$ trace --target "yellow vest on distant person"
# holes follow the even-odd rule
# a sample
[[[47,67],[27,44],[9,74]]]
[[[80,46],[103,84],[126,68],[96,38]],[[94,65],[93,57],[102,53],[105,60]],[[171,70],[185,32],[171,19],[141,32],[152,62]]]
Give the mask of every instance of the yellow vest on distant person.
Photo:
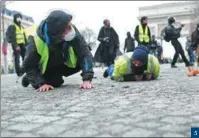
[[[149,36],[148,36],[148,31],[150,31],[148,30],[148,26],[146,25],[143,31],[143,28],[141,24],[139,25],[139,40],[141,42],[149,43]],[[146,30],[144,31],[144,30]]]
[[[16,32],[16,43],[19,44],[25,44],[24,30],[22,26],[21,29],[19,26],[14,23],[12,24],[15,26],[16,30],[15,34]]]

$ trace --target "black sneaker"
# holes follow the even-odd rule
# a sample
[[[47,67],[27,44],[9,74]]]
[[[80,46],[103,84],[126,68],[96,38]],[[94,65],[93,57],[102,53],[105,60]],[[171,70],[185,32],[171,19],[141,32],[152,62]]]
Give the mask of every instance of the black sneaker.
[[[29,83],[29,81],[26,75],[23,77],[21,82],[23,87],[28,87]]]
[[[106,69],[103,75],[104,78],[107,78],[108,77],[108,73]]]
[[[177,66],[173,65],[171,65],[171,68],[177,68]]]

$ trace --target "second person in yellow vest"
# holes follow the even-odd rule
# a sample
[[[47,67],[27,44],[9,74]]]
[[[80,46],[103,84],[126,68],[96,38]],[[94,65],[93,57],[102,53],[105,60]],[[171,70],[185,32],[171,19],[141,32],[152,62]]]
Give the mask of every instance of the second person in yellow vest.
[[[82,70],[81,74],[83,82],[80,88],[85,88],[85,89],[93,87],[91,83],[94,74],[93,69],[93,59],[92,55],[87,46],[83,37],[79,32],[74,25],[71,24],[72,16],[64,12],[59,10],[54,10],[56,11],[51,12],[49,16],[41,22],[39,26],[36,31],[36,36],[34,31],[30,36],[28,40],[27,51],[27,55],[23,64],[24,70],[26,74],[22,80],[22,86],[27,87],[30,83],[38,91],[47,91],[55,87],[59,87],[64,83],[63,76],[67,77],[76,73]]]
[[[21,24],[22,20],[22,15],[20,13],[16,13],[13,18],[13,22],[8,28],[6,33],[6,37],[8,42],[11,43],[13,51],[15,67],[17,76],[19,76],[19,77],[23,75],[23,72],[20,66],[20,57],[21,55],[23,61],[24,59],[26,50],[25,47],[27,40],[26,42],[26,37],[24,32],[24,28]]]
[[[148,19],[145,15],[144,17],[142,17],[140,21],[141,23],[138,25],[137,25],[135,30],[134,37],[136,40],[139,46],[144,46],[148,48],[149,48],[149,46],[151,39],[151,34],[150,29],[147,24],[148,24]]]

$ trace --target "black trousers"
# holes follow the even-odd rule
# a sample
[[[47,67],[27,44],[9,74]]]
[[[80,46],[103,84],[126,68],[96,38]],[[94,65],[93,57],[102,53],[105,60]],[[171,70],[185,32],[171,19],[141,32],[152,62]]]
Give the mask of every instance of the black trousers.
[[[16,46],[14,46],[12,45],[14,60],[15,68],[17,76],[20,76],[22,74],[22,70],[20,66],[20,55],[22,57],[22,61],[24,61],[24,60],[26,49],[24,44],[18,44],[18,45],[20,48],[20,50],[16,50]]]
[[[81,69],[80,67],[72,68],[70,68],[65,65],[59,65],[61,66],[52,67],[54,68],[47,69],[43,76],[46,81],[46,84],[52,85],[54,87],[59,87],[64,83],[63,76],[67,77],[74,74],[79,72]],[[35,88],[34,85],[33,87]]]
[[[189,67],[189,62],[186,57],[183,49],[181,44],[180,43],[177,39],[173,39],[175,40],[171,40],[171,44],[174,46],[175,52],[172,63],[171,64],[171,65],[175,65],[175,63],[176,63],[180,53],[180,56],[181,54],[182,59],[187,67],[188,65]]]

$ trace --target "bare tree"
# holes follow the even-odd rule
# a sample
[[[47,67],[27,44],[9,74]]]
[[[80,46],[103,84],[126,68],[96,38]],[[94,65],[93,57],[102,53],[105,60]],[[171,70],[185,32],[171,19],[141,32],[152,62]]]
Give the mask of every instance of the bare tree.
[[[88,45],[92,48],[94,48],[96,45],[96,40],[97,42],[96,36],[93,30],[87,27],[86,28],[81,31],[80,31]]]

